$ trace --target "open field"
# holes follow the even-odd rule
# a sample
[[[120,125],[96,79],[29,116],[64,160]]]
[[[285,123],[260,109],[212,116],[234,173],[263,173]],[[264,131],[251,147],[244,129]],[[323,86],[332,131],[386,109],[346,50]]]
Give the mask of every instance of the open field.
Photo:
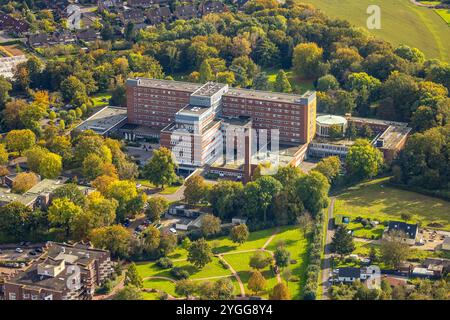
[[[450,9],[434,9],[435,12],[450,26]]]
[[[450,60],[450,29],[443,19],[431,9],[414,5],[407,0],[304,0],[303,2],[310,3],[321,9],[329,16],[347,20],[356,26],[361,27],[367,30],[371,33],[390,42],[394,45],[404,44],[418,48],[425,53],[428,58],[437,58],[449,62]],[[366,29],[366,21],[369,15],[365,13],[369,5],[378,5],[381,10],[381,30],[370,30]]]
[[[384,178],[360,184],[345,191],[337,196],[334,213],[346,215],[354,219],[359,216],[364,218],[368,218],[382,222],[392,220],[401,220],[401,213],[407,213],[412,215],[410,223],[419,223],[423,226],[427,226],[431,223],[438,223],[442,225],[440,229],[450,231],[450,203],[445,201],[416,193],[385,186],[389,178]]]
[[[267,243],[266,250],[273,251],[281,242],[291,254],[291,260],[295,260],[296,264],[291,264],[290,267],[292,274],[299,281],[289,281],[289,289],[292,299],[300,299],[301,295],[301,289],[304,285],[307,263],[307,240],[296,226],[286,226],[278,229],[278,234],[275,228],[253,232],[250,235],[248,241],[241,245],[237,245],[226,237],[210,240],[208,241],[213,249],[214,254],[223,254],[223,258],[237,271],[244,285],[246,294],[249,295],[254,294],[246,287],[251,274],[251,269],[249,266],[249,260],[256,250],[260,249]],[[215,281],[221,277],[230,277],[235,288],[235,295],[240,294],[238,282],[229,269],[225,268],[219,261],[219,258],[215,256],[212,262],[207,265],[202,269],[198,269],[192,265],[187,260],[187,250],[179,247],[167,257],[173,260],[174,266],[182,268],[190,273],[189,279],[196,281],[201,281],[208,280]],[[175,287],[174,282],[167,279],[147,279],[150,277],[160,277],[173,279],[169,269],[160,269],[155,262],[142,262],[137,264],[137,269],[139,273],[144,279],[144,287],[147,289],[154,289],[166,292],[172,296],[177,297],[174,291]],[[277,277],[267,266],[262,272],[267,281],[266,292],[257,293],[267,298],[272,289],[277,284]],[[156,294],[144,293],[145,299],[155,299],[160,296]],[[269,243],[269,241],[274,233],[275,235]],[[266,255],[271,255],[267,251]]]
[[[288,70],[285,70],[289,81],[292,87],[294,93],[301,94],[305,93],[306,91],[314,89],[314,85],[313,85],[312,81],[304,80],[300,80],[293,77],[293,72]],[[272,85],[275,83],[277,74],[279,70],[280,69],[264,69],[266,70],[262,70],[267,73],[266,74],[268,78],[269,83]]]

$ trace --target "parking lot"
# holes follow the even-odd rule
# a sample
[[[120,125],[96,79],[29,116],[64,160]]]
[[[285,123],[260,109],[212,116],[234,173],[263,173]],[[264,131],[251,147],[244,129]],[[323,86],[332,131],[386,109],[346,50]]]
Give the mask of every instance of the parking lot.
[[[6,262],[4,261],[11,262],[18,261],[22,262],[31,260],[37,258],[42,252],[36,252],[36,248],[38,251],[42,251],[42,246],[38,245],[28,246],[19,245],[15,246],[7,245],[9,246],[0,246],[0,262]]]

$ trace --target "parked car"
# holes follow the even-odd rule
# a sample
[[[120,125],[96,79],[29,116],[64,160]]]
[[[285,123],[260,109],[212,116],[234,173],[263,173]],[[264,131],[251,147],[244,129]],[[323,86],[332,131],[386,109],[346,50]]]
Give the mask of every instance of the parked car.
[[[18,253],[23,253],[23,249],[19,248],[15,248],[17,249],[15,251]]]
[[[177,233],[176,229],[172,228],[171,228],[168,230],[174,234],[178,234]]]
[[[37,252],[33,250],[34,251],[30,251],[29,254],[30,255],[34,256],[37,255]]]
[[[43,253],[43,249],[41,248],[37,248],[34,250],[38,253]]]

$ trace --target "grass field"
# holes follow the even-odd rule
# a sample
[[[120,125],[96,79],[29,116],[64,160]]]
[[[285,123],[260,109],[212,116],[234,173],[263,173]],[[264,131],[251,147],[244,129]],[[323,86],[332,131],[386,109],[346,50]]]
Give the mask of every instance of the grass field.
[[[434,9],[435,12],[450,26],[450,9]]]
[[[388,178],[384,178],[357,185],[349,189],[337,196],[334,213],[347,215],[353,218],[360,217],[381,221],[396,220],[401,220],[401,213],[408,213],[412,215],[411,222],[415,223],[420,222],[422,226],[427,226],[430,222],[443,224],[441,229],[450,231],[450,202],[408,191],[387,187]]]
[[[163,190],[158,193],[162,195],[167,195],[175,193],[181,186],[166,186]],[[152,184],[149,180],[141,179],[140,178],[137,182],[141,184],[146,187],[151,188],[157,188],[156,186]]]
[[[109,105],[109,101],[111,97],[111,94],[107,93],[102,93],[91,97],[93,104],[94,107],[102,107],[107,106]]]
[[[394,45],[404,44],[418,48],[425,53],[428,58],[437,58],[449,62],[450,58],[450,29],[443,19],[431,9],[414,5],[407,0],[304,0],[303,2],[310,3],[322,10],[329,16],[347,20],[356,26],[364,28],[376,36],[380,37],[390,42]],[[370,30],[366,29],[366,21],[369,16],[366,12],[369,5],[378,5],[381,10],[381,30]]]
[[[312,82],[313,81],[295,79],[293,76],[293,72],[291,71],[285,70],[289,81],[293,89],[294,94],[295,93],[302,94],[309,90],[315,89],[314,88],[314,86]],[[268,78],[269,83],[272,85],[275,83],[276,77],[279,70],[280,69],[267,69],[263,70],[266,74]]]
[[[226,261],[238,272],[246,290],[246,294],[253,294],[247,287],[248,280],[251,274],[251,270],[249,266],[249,260],[255,251],[244,252],[248,250],[256,250],[262,248],[267,241],[276,232],[274,228],[251,233],[247,242],[241,245],[237,245],[226,237],[223,237],[208,241],[213,249],[214,254],[225,253],[230,253],[223,256]],[[266,249],[273,251],[282,242],[286,248],[291,254],[291,260],[295,260],[296,264],[291,264],[290,267],[293,276],[297,277],[299,281],[293,282],[289,282],[289,289],[292,299],[300,299],[301,295],[301,289],[304,285],[307,263],[307,241],[296,226],[282,227],[269,244]],[[200,270],[187,262],[187,250],[179,247],[168,256],[174,262],[174,266],[187,270],[190,274],[190,279],[194,281],[203,281],[204,278],[231,276],[235,290],[237,296],[240,292],[237,280],[232,276],[231,271],[223,266],[217,257],[213,257],[213,261]],[[170,269],[163,270],[158,267],[155,262],[142,262],[137,264],[137,269],[139,273],[143,278],[152,277],[164,277],[171,278]],[[173,296],[176,296],[174,283],[168,280],[160,279],[148,279],[144,281],[144,287],[148,289],[154,289],[166,292]],[[266,292],[259,294],[267,298],[270,292],[277,282],[277,280],[273,272],[268,267],[261,271],[267,280]],[[160,295],[145,293],[145,299],[155,299]]]

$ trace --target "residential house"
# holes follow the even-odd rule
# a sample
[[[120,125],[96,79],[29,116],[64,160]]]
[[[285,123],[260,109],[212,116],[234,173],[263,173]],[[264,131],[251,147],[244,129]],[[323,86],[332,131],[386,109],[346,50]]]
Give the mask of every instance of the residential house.
[[[104,283],[113,273],[112,263],[109,251],[96,249],[89,243],[62,244],[60,243],[50,242],[46,244],[45,253],[36,260],[26,269],[16,273],[5,279],[3,284],[4,292],[4,298],[7,300],[88,300],[92,299],[96,287]]]
[[[219,1],[204,1],[206,2],[202,2],[199,6],[199,13],[202,15],[206,15],[212,13],[222,13],[228,11],[229,11],[228,8],[223,2]]]
[[[70,44],[75,43],[77,39],[75,35],[68,31],[64,30],[65,31],[59,31],[52,33],[54,34],[40,33],[31,35],[28,37],[28,41],[29,45],[33,47],[48,46],[62,44]]]
[[[419,229],[417,224],[409,224],[404,222],[394,221],[390,221],[388,225],[383,234],[383,238],[390,237],[388,236],[402,237],[401,240],[409,245],[414,245],[418,236],[418,231]]]
[[[449,251],[450,251],[450,237],[447,236],[447,238],[446,236],[442,244],[442,250]]]
[[[123,8],[124,2],[123,0],[98,0],[98,7],[99,11],[104,11],[102,10],[111,11],[117,12]]]
[[[156,5],[158,5],[163,1],[157,0],[128,0],[127,2],[127,6],[129,7],[138,8],[142,8],[146,9],[152,7]]]
[[[339,268],[337,276],[337,280],[340,282],[346,283],[350,283],[361,279],[361,270],[360,268],[352,267],[342,267],[344,268]]]
[[[145,22],[145,18],[144,11],[138,8],[134,8],[123,11],[122,14],[121,12],[120,18],[124,26],[130,23],[136,24]]]
[[[175,8],[174,15],[175,15],[177,19],[185,20],[189,20],[194,18],[197,17],[197,11],[194,5],[180,5]]]
[[[11,15],[0,12],[0,30],[6,30],[14,33],[19,35],[28,32],[30,26],[28,22],[24,20],[19,20],[11,16]]]
[[[438,258],[426,258],[422,264],[426,269],[433,272],[435,277],[441,277],[449,273],[450,271],[450,259]]]
[[[90,42],[97,41],[95,40],[100,39],[100,32],[93,28],[87,28],[89,29],[79,30],[77,33],[77,37],[79,41]]]
[[[164,22],[168,22],[172,19],[172,14],[169,7],[160,7],[156,8],[153,8],[147,11],[146,15],[149,22],[153,25],[159,24]]]

